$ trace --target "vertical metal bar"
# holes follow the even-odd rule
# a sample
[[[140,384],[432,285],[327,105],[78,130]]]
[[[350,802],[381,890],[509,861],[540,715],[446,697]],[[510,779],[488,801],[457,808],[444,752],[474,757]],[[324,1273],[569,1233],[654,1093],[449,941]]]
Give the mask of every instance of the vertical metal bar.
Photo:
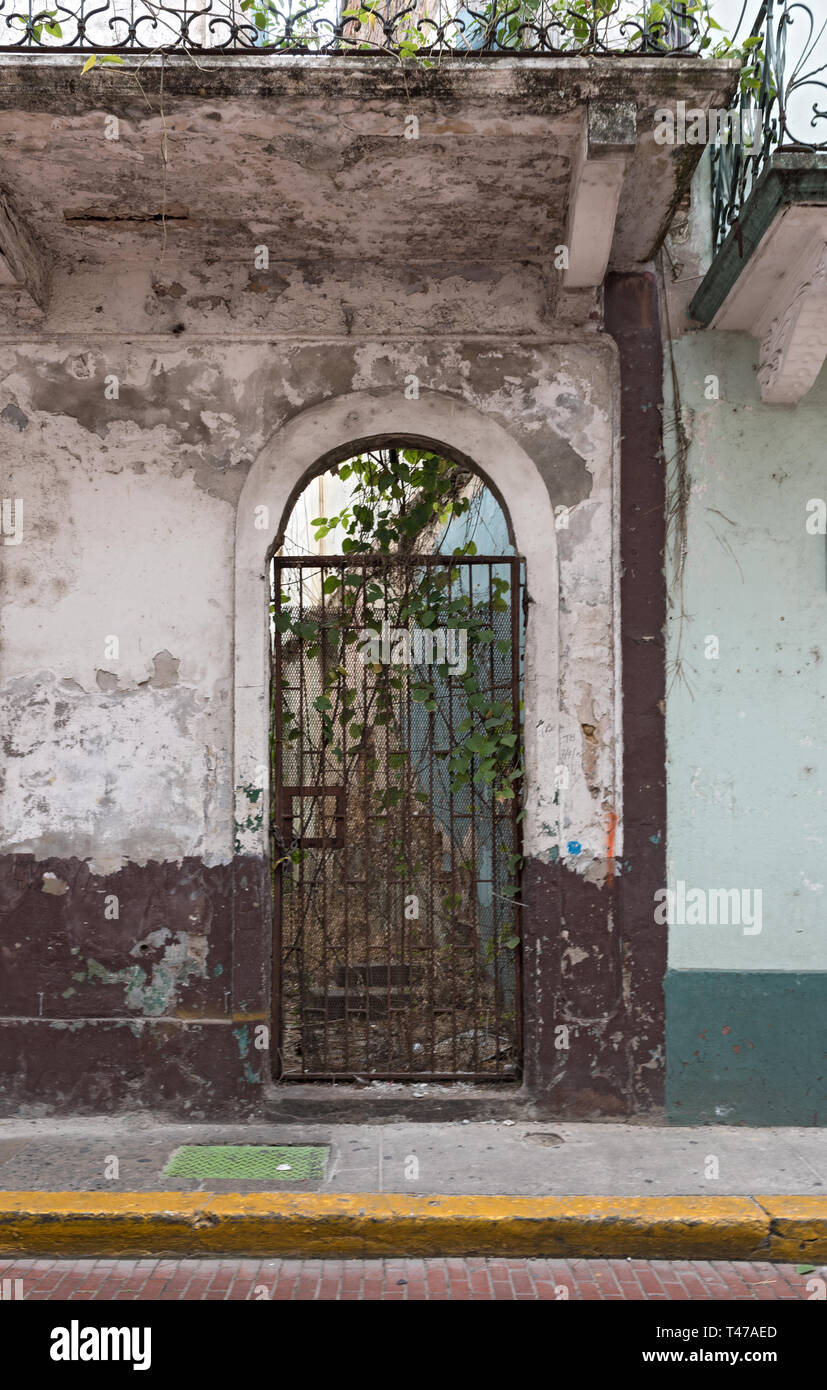
[[[347,831],[349,803],[348,796],[348,762],[349,752],[347,742],[349,723],[343,716],[342,725],[342,759],[343,803],[345,818],[342,828],[343,838],[342,864],[343,874],[342,890],[343,906],[343,982],[345,1005],[347,998],[347,984],[350,974],[350,940],[349,917],[350,877],[350,837]],[[347,669],[349,647],[345,640],[347,625],[347,613],[345,600],[346,588],[344,581],[345,570],[338,567],[341,620],[341,631],[339,653],[342,665]],[[343,1068],[346,1073],[350,1070],[350,1016],[347,1008],[343,1006]],[[355,714],[357,699],[354,695],[353,709]]]
[[[522,562],[517,556],[511,559],[512,586],[511,599],[511,639],[513,730],[516,736],[515,755],[522,767],[524,759],[522,714],[520,708],[523,683],[522,664],[523,660],[522,639],[523,604],[524,591]],[[523,924],[524,908],[514,907],[517,918],[515,935],[520,939],[514,951],[514,1012],[515,1062],[518,1069],[522,1067],[522,991],[523,969]],[[514,798],[510,803],[512,854],[521,856],[521,823],[518,819],[525,779],[524,775],[518,782]],[[515,871],[514,880],[517,891],[512,900],[516,903],[522,896],[521,888],[522,874]]]
[[[293,929],[296,937],[294,950],[296,962],[300,1032],[302,1043],[302,1070],[308,1070],[308,1060],[314,1051],[313,1025],[307,1011],[307,994],[305,944],[305,934],[307,927],[307,910],[305,864],[306,851],[302,851],[299,858],[298,869],[297,900],[294,907]],[[305,786],[304,763],[306,730],[313,728],[309,721],[304,721],[307,710],[306,691],[305,650],[304,639],[300,637],[298,644],[298,714],[299,736],[297,742],[297,786]],[[300,567],[297,572],[298,608],[298,625],[304,622],[304,570]],[[304,820],[304,799],[300,798],[302,825]]]
[[[271,750],[270,785],[270,803],[271,895],[273,916],[271,1028],[275,1046],[272,1051],[274,1062],[281,1071],[284,1055],[284,1023],[282,963],[283,937],[283,890],[284,865],[272,867],[284,852],[281,846],[284,825],[283,786],[283,704],[282,635],[274,626],[271,633],[268,608],[268,637],[271,655],[270,707],[274,734]],[[270,566],[272,600],[277,612],[281,609],[282,581],[282,561],[274,557]]]
[[[380,771],[379,762],[379,734],[375,732],[365,762],[366,788],[373,788],[365,797],[365,844],[363,848],[363,868],[365,887],[364,941],[364,994],[363,1035],[364,1069],[370,1070],[371,1013],[369,987],[372,960],[371,933],[373,896],[372,892],[374,857],[372,851],[379,819],[375,798]],[[380,646],[380,671],[373,673],[373,687],[371,691],[371,704],[381,690],[381,660],[383,652]],[[364,602],[366,598],[369,570],[361,561],[361,590]]]
[[[451,994],[452,1070],[457,1071],[459,1067],[457,1051],[457,930],[456,922],[457,910],[456,842],[454,824],[454,800],[449,765],[446,761],[447,775],[449,837],[450,845],[450,873],[449,888],[451,903],[449,918],[451,926]],[[454,722],[453,713],[453,695],[452,678],[450,671],[447,679],[448,697],[448,747],[450,748],[453,735]],[[451,614],[453,575],[453,565],[449,563],[448,572],[447,597],[447,613]]]
[[[495,1040],[494,1071],[500,1071],[499,1042],[501,1034],[501,1002],[503,965],[502,950],[497,930],[499,896],[497,891],[499,882],[498,865],[499,844],[498,839],[500,818],[497,813],[496,794],[492,787],[490,798],[491,826],[491,891],[493,908],[494,938],[493,962],[494,968],[494,1036]],[[492,695],[492,703],[496,701],[500,693],[495,666],[495,641],[489,643],[489,679]],[[491,595],[494,566],[489,564],[489,592]],[[493,603],[492,599],[490,628],[495,632]]]
[[[427,943],[428,977],[428,988],[427,993],[428,1005],[426,1010],[428,1046],[432,1070],[436,1069],[435,1057],[436,1037],[435,1033],[436,1011],[436,954],[437,946],[436,915],[434,899],[434,881],[436,875],[437,889],[442,877],[441,838],[436,848],[438,867],[435,874],[434,776],[434,711],[424,711],[427,717],[428,816],[427,827],[428,861],[428,907],[426,939]]]
[[[400,976],[405,991],[405,1003],[403,1032],[408,1066],[411,1071],[416,1070],[414,1048],[414,1017],[417,995],[414,942],[415,927],[408,928],[405,903],[416,880],[411,871],[416,862],[416,836],[418,815],[413,800],[417,774],[413,741],[414,733],[411,715],[412,706],[410,687],[414,672],[412,663],[400,685],[400,728],[404,727],[405,747],[407,751],[406,773],[409,795],[403,800],[408,809],[407,828],[403,822],[401,834],[404,840],[406,827],[408,835],[405,857],[405,879],[402,900],[400,948]],[[408,612],[410,606],[411,586],[414,576],[413,568],[405,570],[403,593],[404,610]]]
[[[473,1071],[479,1071],[479,1044],[478,1033],[480,1017],[481,967],[479,944],[481,938],[479,904],[479,848],[477,830],[477,785],[475,780],[478,760],[475,754],[472,765],[474,769],[469,786],[469,801],[471,844],[471,858],[474,869],[474,882],[471,907],[472,911],[473,939],[475,943],[472,998],[473,1030]],[[474,565],[469,563],[468,570],[471,617],[474,617]],[[489,627],[492,621],[491,598],[491,574],[489,566]],[[479,685],[479,672],[475,661],[474,671]]]
[[[391,848],[396,817],[396,804],[391,802],[391,736],[393,692],[391,668],[389,663],[387,670],[383,668],[381,677],[386,697],[384,713],[385,723],[385,827],[384,845],[385,877],[385,929],[384,933],[385,971],[385,1034],[386,1066],[393,1068],[394,1054],[392,1039],[391,990],[390,984],[393,955],[393,924],[392,861]],[[390,563],[385,566],[384,590],[385,594],[385,614],[387,621],[391,621],[388,612],[388,599]],[[391,649],[388,653],[390,663]]]
[[[327,831],[327,800],[322,792],[317,800],[322,842],[322,847],[317,852],[321,861],[321,872],[316,874],[317,894],[321,894],[321,977],[323,982],[325,1019],[323,1061],[322,1066],[326,1071],[330,1065],[330,988],[328,946],[329,917],[327,907],[328,873],[331,863]],[[324,587],[326,575],[324,561],[320,559],[319,578],[319,597],[318,658],[320,673],[320,697],[326,693],[327,650],[325,626],[325,598]],[[319,710],[320,738],[318,785],[323,789],[327,784],[326,765],[325,712]]]

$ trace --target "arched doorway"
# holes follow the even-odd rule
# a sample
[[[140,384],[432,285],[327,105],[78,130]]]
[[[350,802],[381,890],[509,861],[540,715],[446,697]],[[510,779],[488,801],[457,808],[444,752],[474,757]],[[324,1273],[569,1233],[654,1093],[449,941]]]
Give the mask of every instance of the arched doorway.
[[[379,441],[410,441],[447,454],[479,472],[500,500],[513,529],[512,540],[527,565],[529,617],[525,627],[523,743],[525,770],[521,835],[524,917],[520,951],[525,966],[522,977],[523,1084],[536,1088],[556,1059],[553,1009],[555,909],[538,866],[549,859],[549,846],[561,843],[563,810],[555,779],[561,759],[560,662],[560,579],[553,490],[545,473],[496,418],[455,395],[422,390],[418,400],[409,400],[396,389],[354,391],[333,397],[294,416],[268,442],[249,473],[238,505],[236,530],[233,722],[235,889],[232,999],[240,1024],[255,1022],[269,1051],[271,1075],[282,1074],[277,1038],[271,1025],[278,1004],[272,992],[274,931],[271,884],[271,713],[269,697],[272,650],[270,619],[271,589],[269,564],[277,534],[308,481],[327,466]]]
[[[480,475],[447,453],[396,439],[375,442],[337,463],[322,465],[295,499],[271,554],[271,863],[273,867],[275,1051],[279,1079],[382,1078],[516,1080],[521,1067],[520,891],[523,742],[524,564],[515,551],[504,507]]]

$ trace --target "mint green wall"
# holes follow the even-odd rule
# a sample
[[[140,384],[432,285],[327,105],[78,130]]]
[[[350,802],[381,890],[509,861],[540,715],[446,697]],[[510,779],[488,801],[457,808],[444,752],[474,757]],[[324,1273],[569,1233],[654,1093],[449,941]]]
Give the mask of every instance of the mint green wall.
[[[667,1044],[666,1102],[668,1119],[678,1124],[827,1125],[827,972],[794,972],[671,970],[666,978]]]
[[[811,497],[827,497],[827,371],[798,407],[763,406],[756,381],[757,343],[749,336],[706,331],[681,337],[674,345],[685,419],[691,436],[689,467],[692,483],[684,596],[686,616],[682,639],[676,610],[667,628],[669,671],[680,654],[691,688],[674,679],[667,698],[668,778],[667,860],[671,877],[702,888],[733,887],[763,890],[763,926],[759,935],[746,935],[736,926],[672,926],[668,951],[672,968],[809,971],[827,967],[827,537],[807,534],[805,505]],[[703,649],[707,635],[719,637],[720,658],[708,661]],[[705,378],[718,376],[720,401],[704,399]],[[667,417],[666,453],[675,440]]]

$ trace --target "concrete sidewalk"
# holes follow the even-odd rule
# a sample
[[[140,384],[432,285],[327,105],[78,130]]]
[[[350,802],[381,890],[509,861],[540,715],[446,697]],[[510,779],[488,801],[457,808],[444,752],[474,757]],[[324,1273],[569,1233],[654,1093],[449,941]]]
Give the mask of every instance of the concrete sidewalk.
[[[655,1197],[769,1194],[827,1196],[827,1129],[667,1128],[617,1124],[496,1121],[378,1125],[316,1124],[185,1125],[158,1123],[144,1116],[71,1120],[0,1120],[0,1190],[197,1192],[206,1188],[204,1182],[163,1176],[169,1156],[182,1144],[328,1145],[326,1177],[317,1183],[258,1181],[205,1184],[213,1191],[435,1194],[451,1195]],[[118,1178],[109,1177],[113,1156],[118,1160]]]
[[[820,1130],[669,1129],[615,1124],[563,1124],[502,1121],[375,1125],[166,1125],[143,1116],[113,1119],[0,1121],[0,1253],[14,1255],[248,1255],[349,1257],[435,1255],[539,1255],[569,1257],[715,1258],[820,1261],[827,1259],[827,1132]],[[322,1145],[328,1152],[323,1177],[299,1184],[286,1173],[260,1181],[172,1179],[163,1170],[180,1145]]]

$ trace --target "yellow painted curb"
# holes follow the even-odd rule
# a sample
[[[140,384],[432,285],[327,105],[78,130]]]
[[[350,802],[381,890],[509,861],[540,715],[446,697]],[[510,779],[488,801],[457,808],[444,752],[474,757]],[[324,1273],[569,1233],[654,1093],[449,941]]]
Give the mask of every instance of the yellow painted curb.
[[[228,1255],[360,1257],[450,1255],[504,1255],[578,1257],[715,1258],[827,1259],[827,1198],[677,1197],[666,1198],[423,1196],[364,1194],[272,1194],[37,1192],[0,1192],[0,1255]]]
[[[769,1220],[768,1244],[766,1258],[777,1261],[827,1260],[827,1197],[815,1196],[782,1196],[778,1197],[758,1195],[754,1199],[763,1209]]]

